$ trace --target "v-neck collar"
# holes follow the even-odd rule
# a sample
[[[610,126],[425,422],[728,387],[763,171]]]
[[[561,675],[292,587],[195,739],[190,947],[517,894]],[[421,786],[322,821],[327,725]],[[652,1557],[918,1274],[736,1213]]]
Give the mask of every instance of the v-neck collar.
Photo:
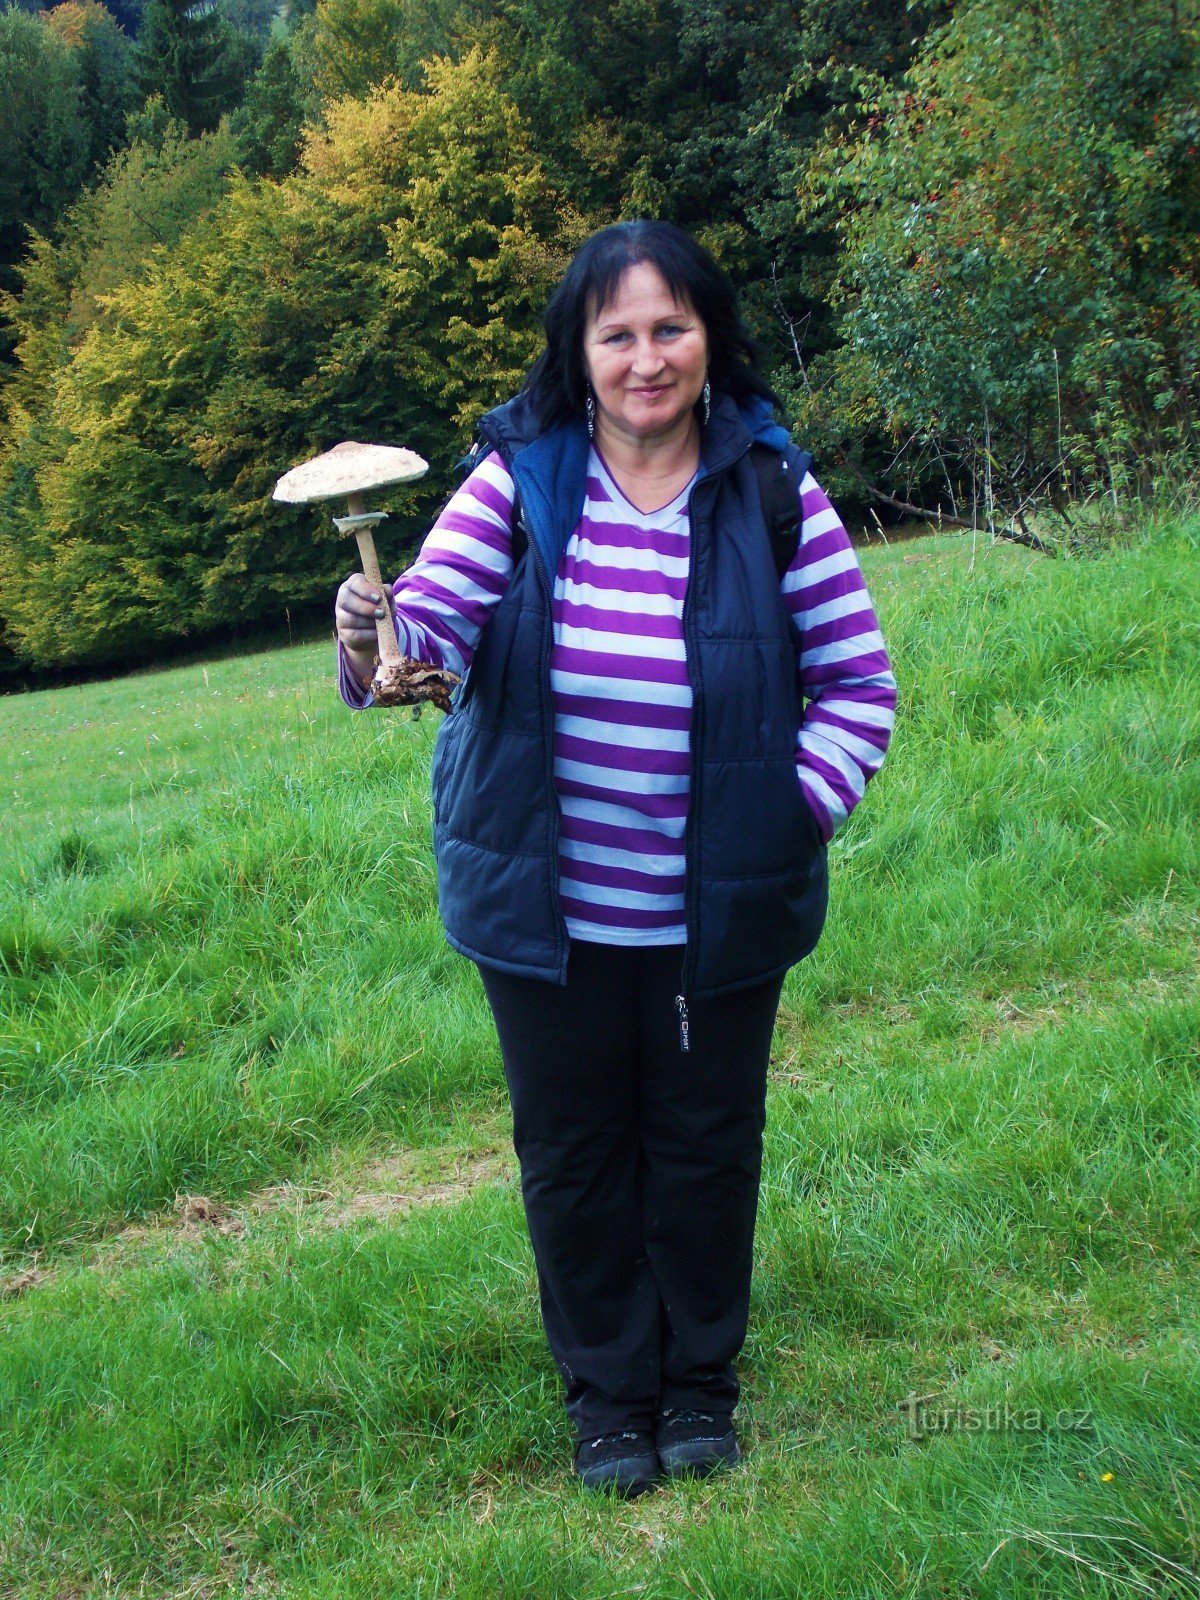
[[[640,518],[658,518],[667,513],[678,515],[695,485],[699,475],[698,469],[678,493],[661,506],[650,510],[642,509],[634,504],[619,486],[614,475],[594,441],[590,446],[589,468],[593,461],[599,469],[597,475],[607,489]]]

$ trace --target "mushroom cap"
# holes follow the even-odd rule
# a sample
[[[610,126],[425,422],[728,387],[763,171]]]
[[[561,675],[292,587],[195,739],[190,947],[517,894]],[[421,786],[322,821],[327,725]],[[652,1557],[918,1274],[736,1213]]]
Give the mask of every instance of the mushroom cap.
[[[420,478],[428,471],[428,463],[411,449],[347,441],[285,473],[276,484],[272,498],[289,504],[331,499]]]

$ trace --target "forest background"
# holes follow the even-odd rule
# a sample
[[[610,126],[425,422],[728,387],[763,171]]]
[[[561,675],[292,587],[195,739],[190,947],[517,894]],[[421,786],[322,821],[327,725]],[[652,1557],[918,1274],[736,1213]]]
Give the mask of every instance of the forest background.
[[[923,509],[1055,550],[1093,542],[1133,504],[1195,482],[1200,322],[1200,3],[1190,0],[642,0],[372,0],[216,0],[71,0],[44,11],[22,0],[0,15],[0,687],[131,666],[211,640],[242,640],[325,616],[348,559],[322,516],[270,502],[271,487],[288,467],[346,438],[408,444],[431,460],[429,479],[392,507],[387,554],[399,566],[449,487],[480,412],[511,393],[539,346],[539,310],[574,247],[594,228],[622,217],[668,217],[697,233],[735,278],[796,437],[817,454],[823,483],[855,517]]]

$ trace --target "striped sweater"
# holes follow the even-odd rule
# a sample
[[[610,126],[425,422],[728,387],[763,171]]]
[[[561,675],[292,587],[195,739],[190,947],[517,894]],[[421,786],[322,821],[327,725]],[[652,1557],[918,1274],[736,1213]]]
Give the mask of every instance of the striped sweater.
[[[559,868],[562,909],[571,938],[622,944],[659,944],[684,942],[684,829],[688,804],[691,701],[682,625],[689,551],[688,486],[667,505],[647,514],[630,504],[593,448],[582,519],[563,550],[554,586],[551,685],[555,717],[554,774],[562,815]],[[867,592],[844,526],[811,473],[801,485],[802,521],[796,555],[780,586],[795,627],[804,714],[795,745],[798,777],[823,838],[828,840],[859,799],[886,752],[895,706],[895,683]],[[463,674],[512,573],[512,479],[498,454],[484,460],[447,504],[413,565],[393,586],[398,637],[405,654]],[[340,691],[351,707],[368,703],[341,655]]]

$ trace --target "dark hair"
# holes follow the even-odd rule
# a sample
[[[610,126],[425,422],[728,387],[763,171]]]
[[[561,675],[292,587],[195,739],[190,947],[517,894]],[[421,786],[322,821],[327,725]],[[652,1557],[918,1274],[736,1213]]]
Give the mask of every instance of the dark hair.
[[[544,428],[584,414],[588,382],[583,353],[584,328],[591,308],[601,309],[611,300],[625,271],[645,262],[656,268],[679,301],[688,303],[704,324],[709,347],[709,376],[714,389],[741,400],[759,395],[779,407],[780,401],[759,371],[757,348],[738,311],[736,295],[729,278],[707,250],[679,227],[659,220],[617,223],[596,232],[580,247],[551,296],[542,319],[547,345],[528,373],[523,388]]]

